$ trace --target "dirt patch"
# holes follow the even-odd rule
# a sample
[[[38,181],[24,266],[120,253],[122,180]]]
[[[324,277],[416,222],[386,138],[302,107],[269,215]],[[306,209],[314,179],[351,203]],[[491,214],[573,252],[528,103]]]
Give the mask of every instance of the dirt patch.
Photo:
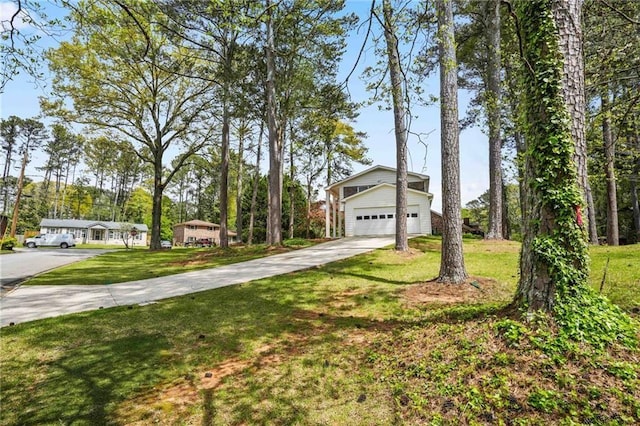
[[[440,283],[434,280],[412,285],[403,292],[402,296],[407,306],[412,307],[427,304],[449,304],[475,302],[495,299],[496,294],[501,293],[502,289],[498,282],[492,279],[477,277],[470,277],[464,283],[458,284],[450,284]]]

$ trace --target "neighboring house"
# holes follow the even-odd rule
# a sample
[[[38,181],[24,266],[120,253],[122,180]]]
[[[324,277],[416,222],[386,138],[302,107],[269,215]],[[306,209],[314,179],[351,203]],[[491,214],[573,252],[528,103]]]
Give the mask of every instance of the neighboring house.
[[[48,233],[53,234],[70,233],[74,235],[77,244],[114,244],[124,245],[123,236],[123,232],[128,234],[133,226],[138,234],[129,238],[129,244],[137,246],[147,246],[147,241],[148,227],[144,224],[136,224],[106,221],[86,220],[64,219],[42,219],[40,225],[40,233],[44,234]]]
[[[325,210],[325,223],[326,237],[341,237],[344,220],[344,236],[387,235],[395,235],[396,215],[396,169],[378,165],[333,184],[326,188],[326,205],[330,207]],[[420,173],[408,172],[407,209],[407,230],[409,234],[432,234],[430,208],[433,195],[429,193],[429,177]]]
[[[432,210],[431,213],[432,230],[434,235],[441,235],[443,231],[443,221],[442,214]],[[462,232],[477,235],[484,236],[484,233],[481,228],[478,224],[471,224],[469,218],[463,218],[462,225]]]
[[[200,239],[211,239],[218,246],[220,242],[220,225],[213,223],[200,220],[193,220],[176,224],[173,227],[173,236],[174,244],[179,245],[183,245],[186,243],[192,243]],[[229,242],[235,242],[237,234],[232,231],[228,231]]]

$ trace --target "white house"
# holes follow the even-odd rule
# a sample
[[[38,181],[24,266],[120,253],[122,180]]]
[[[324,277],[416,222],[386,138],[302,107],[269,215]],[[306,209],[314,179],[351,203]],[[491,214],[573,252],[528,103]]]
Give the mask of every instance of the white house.
[[[341,237],[344,222],[344,236],[387,235],[395,235],[396,215],[396,169],[384,166],[378,165],[326,187],[326,237]],[[430,212],[433,195],[429,193],[429,177],[420,173],[408,172],[407,209],[407,229],[409,234],[432,234]]]
[[[146,246],[147,242],[148,227],[144,224],[125,224],[118,222],[87,220],[63,219],[49,219],[45,218],[40,221],[40,232],[44,234],[48,233],[52,234],[69,233],[73,234],[77,244],[83,243],[90,244],[117,244],[124,245],[122,237],[123,232],[130,233],[131,227],[136,229],[136,235],[129,240],[131,245],[140,246]]]

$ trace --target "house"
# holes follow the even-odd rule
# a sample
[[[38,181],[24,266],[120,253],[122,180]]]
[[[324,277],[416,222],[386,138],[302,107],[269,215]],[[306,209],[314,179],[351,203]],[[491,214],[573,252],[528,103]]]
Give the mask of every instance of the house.
[[[396,169],[384,166],[377,165],[331,185],[325,189],[326,193],[325,225],[326,237],[341,237],[343,227],[345,236],[386,235],[395,235],[396,217]],[[409,234],[431,234],[431,221],[430,208],[433,195],[429,193],[429,176],[413,172],[408,172],[407,209],[407,229]]]
[[[193,220],[176,224],[173,227],[173,236],[174,244],[179,245],[184,245],[187,243],[192,243],[200,239],[210,239],[218,246],[220,242],[220,225],[213,223],[200,220]],[[228,231],[228,237],[230,242],[234,242],[237,235],[234,231]]]
[[[52,234],[69,233],[74,235],[76,243],[89,244],[107,244],[124,245],[123,234],[125,238],[129,235],[129,244],[136,246],[147,246],[147,241],[148,227],[144,224],[135,224],[118,222],[87,220],[65,219],[50,219],[46,218],[41,220],[40,225],[40,233],[44,234],[48,233]],[[135,236],[130,234],[135,227]]]
[[[443,231],[443,219],[442,214],[432,210],[431,215],[432,230],[434,235],[441,235]],[[471,224],[469,218],[462,218],[462,232],[475,235],[484,236],[484,233],[481,228],[478,224]]]

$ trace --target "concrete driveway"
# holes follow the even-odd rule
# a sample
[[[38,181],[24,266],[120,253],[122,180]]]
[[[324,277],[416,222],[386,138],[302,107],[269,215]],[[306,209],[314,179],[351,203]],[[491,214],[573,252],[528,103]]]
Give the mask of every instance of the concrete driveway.
[[[150,279],[109,285],[81,286],[22,286],[0,299],[0,326],[4,326],[67,314],[125,305],[142,304],[168,298],[232,285],[306,269],[347,258],[393,244],[395,240],[394,236],[387,237],[365,237],[345,238],[290,252],[221,267]]]

